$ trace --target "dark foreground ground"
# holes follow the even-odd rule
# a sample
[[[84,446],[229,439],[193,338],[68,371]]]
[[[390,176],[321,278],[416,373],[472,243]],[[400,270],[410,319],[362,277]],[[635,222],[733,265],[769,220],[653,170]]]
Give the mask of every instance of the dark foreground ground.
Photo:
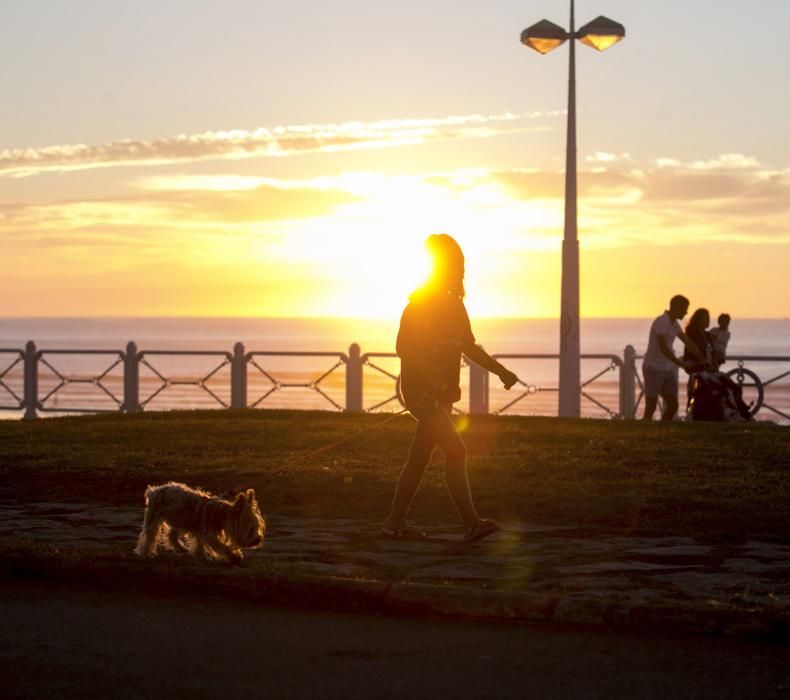
[[[173,597],[126,590],[113,592],[71,588],[59,584],[20,579],[0,579],[0,674],[3,698],[249,697],[504,698],[785,698],[790,696],[790,647],[783,643],[734,639],[617,634],[591,629],[464,622],[442,619],[413,619],[280,609],[217,598],[189,596]]]
[[[384,519],[414,428],[414,421],[405,416],[269,410],[261,411],[198,411],[88,416],[30,421],[0,421],[0,500],[27,503],[97,503],[142,508],[145,486],[175,479],[219,494],[253,486],[265,514],[280,517]],[[790,542],[790,429],[776,425],[695,423],[647,424],[641,421],[578,420],[511,416],[464,416],[457,419],[468,448],[470,481],[478,511],[488,518],[582,528],[586,533],[688,537],[711,543],[742,543],[758,537]],[[441,455],[437,454],[428,469],[410,515],[425,527],[459,520],[446,491]]]
[[[790,697],[789,607],[790,431],[776,426],[650,425],[633,422],[471,417],[466,428],[470,476],[480,512],[506,523],[508,531],[459,551],[457,519],[446,493],[440,459],[430,466],[411,515],[433,535],[427,544],[383,541],[378,531],[414,426],[406,417],[377,428],[382,416],[271,411],[233,413],[215,411],[58,419],[0,426],[0,699],[19,697],[475,697],[656,697]],[[232,494],[237,487],[255,487],[270,525],[266,544],[240,568],[198,565],[185,555],[142,561],[131,554],[141,518],[145,485],[174,479]],[[341,449],[304,457],[348,435]],[[497,624],[468,619],[499,617]]]

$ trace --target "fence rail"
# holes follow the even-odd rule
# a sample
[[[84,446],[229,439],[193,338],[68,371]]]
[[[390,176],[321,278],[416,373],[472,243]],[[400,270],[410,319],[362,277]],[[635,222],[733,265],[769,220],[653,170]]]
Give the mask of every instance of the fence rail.
[[[232,351],[140,350],[133,341],[123,349],[38,349],[32,340],[23,348],[0,348],[0,410],[20,412],[29,420],[43,413],[139,412],[159,406],[167,397],[180,398],[192,406],[241,409],[266,408],[289,398],[338,411],[361,412],[400,410],[397,354],[385,352],[362,352],[358,344],[353,344],[344,352],[246,350],[242,343],[236,343]],[[518,368],[522,378],[509,393],[490,383],[490,373],[475,364],[464,361],[463,381],[469,398],[468,411],[473,414],[525,413],[556,416],[556,371],[548,372],[549,365],[557,361],[560,355],[547,353],[518,354],[508,353],[493,356]],[[582,354],[581,396],[586,413],[613,419],[636,419],[645,392],[638,361],[643,359],[629,344],[622,354]],[[760,412],[772,419],[790,423],[790,356],[732,356],[723,368],[740,386],[753,414]],[[98,370],[64,368],[68,358],[94,358],[103,362]],[[294,362],[317,362],[315,369],[294,368]],[[196,366],[205,361],[208,367]]]
[[[18,365],[24,368],[25,364],[25,351],[18,349],[8,349],[0,348],[0,401],[5,402],[12,400],[13,404],[0,403],[0,410],[5,410],[18,411],[24,409],[25,403],[24,395],[20,395],[10,384],[15,369]]]

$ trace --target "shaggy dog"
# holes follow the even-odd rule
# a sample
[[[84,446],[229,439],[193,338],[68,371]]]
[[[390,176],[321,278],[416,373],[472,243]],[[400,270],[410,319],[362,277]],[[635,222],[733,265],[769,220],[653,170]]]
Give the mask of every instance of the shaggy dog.
[[[232,502],[221,498],[199,489],[194,489],[180,483],[171,482],[161,485],[148,487],[145,493],[146,507],[142,529],[135,552],[140,556],[155,556],[159,544],[177,551],[188,551],[199,559],[227,559],[234,563],[239,563],[244,559],[240,548],[254,548],[262,546],[265,532],[265,522],[260,512],[253,488],[240,492]],[[188,535],[189,547],[185,546],[180,539]]]

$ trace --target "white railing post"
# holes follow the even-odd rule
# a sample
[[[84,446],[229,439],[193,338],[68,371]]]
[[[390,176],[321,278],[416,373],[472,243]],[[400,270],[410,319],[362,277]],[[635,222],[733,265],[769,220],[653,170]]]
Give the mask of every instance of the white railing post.
[[[38,365],[39,355],[34,341],[29,341],[26,345],[24,356],[24,405],[25,409],[24,418],[31,421],[37,417],[38,399]]]
[[[361,353],[360,346],[354,342],[349,348],[348,357],[346,367],[346,411],[359,413],[363,411],[363,364],[361,358]]]
[[[243,409],[247,408],[247,360],[244,343],[237,342],[234,347],[233,355],[231,363],[231,408],[236,409]]]
[[[124,396],[123,411],[127,413],[134,413],[142,411],[139,401],[139,372],[138,349],[135,342],[131,341],[126,345],[126,352],[124,358]]]
[[[627,345],[624,350],[623,363],[620,369],[620,413],[624,419],[636,419],[635,395],[636,379],[635,375],[636,369],[636,351],[632,345]]]
[[[481,367],[475,363],[470,361],[469,363],[470,377],[469,383],[470,397],[470,414],[487,414],[489,411],[489,392],[488,371]]]

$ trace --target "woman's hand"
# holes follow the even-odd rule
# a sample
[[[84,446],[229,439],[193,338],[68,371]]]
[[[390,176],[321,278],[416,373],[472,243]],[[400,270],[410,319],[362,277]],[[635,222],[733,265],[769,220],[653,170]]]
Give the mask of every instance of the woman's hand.
[[[504,368],[498,375],[503,384],[505,389],[508,390],[519,381],[517,375],[509,370]]]

